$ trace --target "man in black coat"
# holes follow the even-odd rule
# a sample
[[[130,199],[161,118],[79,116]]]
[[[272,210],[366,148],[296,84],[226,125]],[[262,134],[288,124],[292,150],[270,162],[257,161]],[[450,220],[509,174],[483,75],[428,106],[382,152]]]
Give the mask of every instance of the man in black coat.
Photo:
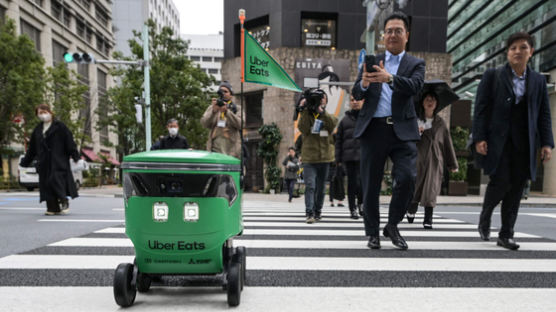
[[[343,164],[345,167],[348,179],[348,197],[349,209],[351,214],[351,218],[358,219],[358,214],[363,215],[361,209],[362,199],[362,195],[360,177],[360,142],[353,135],[358,115],[363,103],[363,100],[358,101],[352,96],[350,96],[350,104],[351,110],[345,112],[345,115],[338,125],[335,144],[335,159],[338,168]]]
[[[404,52],[409,36],[409,25],[407,16],[400,12],[395,12],[386,19],[384,26],[386,53],[377,55],[376,60],[379,64],[369,68],[363,67],[353,88],[352,92],[355,98],[365,100],[358,117],[353,137],[359,138],[361,143],[361,173],[364,198],[364,221],[366,234],[369,238],[368,247],[374,249],[380,248],[379,231],[380,220],[379,205],[379,197],[386,159],[390,157],[393,162],[392,176],[393,180],[392,198],[390,203],[388,221],[383,231],[384,237],[389,237],[396,248],[407,249],[407,244],[399,232],[397,225],[403,218],[414,191],[417,152],[415,141],[420,140],[413,98],[423,87],[425,68],[425,62]]]
[[[164,137],[154,144],[151,148],[151,150],[164,149],[188,149],[189,147],[188,143],[185,137],[178,134],[179,128],[178,121],[173,118],[167,121],[167,127],[169,135]]]
[[[513,239],[514,229],[522,193],[528,179],[534,180],[536,176],[536,159],[538,142],[541,148],[541,159],[545,162],[551,159],[551,151],[554,145],[551,122],[551,117],[545,78],[526,65],[533,53],[534,39],[528,33],[522,32],[511,35],[507,41],[507,64],[496,69],[487,69],[478,87],[475,104],[473,128],[473,139],[476,151],[480,155],[478,160],[485,173],[490,176],[485,195],[478,229],[482,240],[489,241],[491,218],[495,206],[502,200],[501,213],[502,226],[498,236],[497,245],[515,251],[520,247]]]
[[[46,215],[53,215],[67,212],[69,208],[67,196],[74,198],[78,196],[69,161],[71,157],[74,161],[78,161],[79,155],[71,132],[61,121],[54,119],[54,115],[47,104],[40,104],[35,111],[36,114],[42,122],[36,126],[31,135],[29,146],[25,155],[20,162],[20,166],[28,167],[36,157],[37,159],[37,168],[39,176],[40,202],[46,201],[47,205],[47,210]]]

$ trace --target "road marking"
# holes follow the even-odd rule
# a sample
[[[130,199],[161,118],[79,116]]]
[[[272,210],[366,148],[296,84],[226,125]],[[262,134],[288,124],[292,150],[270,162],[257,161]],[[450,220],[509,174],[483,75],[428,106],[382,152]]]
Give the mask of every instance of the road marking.
[[[362,240],[268,240],[261,239],[251,240],[238,238],[234,240],[234,245],[239,246],[244,246],[248,248],[271,248],[269,249],[282,248],[317,249],[368,249],[366,241]],[[510,251],[497,246],[495,242],[484,242],[480,241],[474,242],[427,241],[415,241],[407,240],[411,250],[488,250],[504,252]],[[131,240],[127,238],[83,238],[75,237],[50,244],[47,246],[60,247],[133,247]],[[521,251],[556,251],[556,243],[542,242],[519,242]],[[394,247],[387,241],[383,240],[382,249],[393,249]]]
[[[521,213],[524,215],[540,217],[555,218],[556,218],[556,214],[554,213]]]
[[[556,259],[476,259],[424,258],[386,258],[314,257],[269,257],[249,256],[247,260],[247,267],[251,270],[290,270],[345,271],[435,271],[476,272],[556,272]],[[134,256],[77,255],[12,255],[0,259],[0,269],[114,269],[121,263],[133,263]]]
[[[0,207],[0,210],[33,210],[40,210],[45,211],[45,209],[44,207],[38,208],[40,207]]]
[[[371,258],[327,257],[252,257],[247,257],[247,267],[251,270],[295,270],[358,271],[440,271],[472,272],[556,272],[556,259],[471,259],[431,258]]]
[[[0,269],[114,269],[121,263],[132,263],[135,256],[111,256],[97,255],[93,256],[83,255],[12,255],[0,259]]]
[[[36,221],[41,222],[86,222],[111,223],[123,223],[126,221],[122,219],[67,219],[63,217],[60,218],[44,219],[39,219]]]
[[[305,222],[305,215],[300,215],[297,217],[285,217],[281,216],[277,217],[267,216],[250,216],[244,214],[243,219],[245,221],[292,221]],[[357,220],[351,219],[347,214],[343,217],[332,217],[324,215],[322,219],[324,221],[344,221],[347,223],[363,223],[362,218]],[[454,219],[448,219],[436,218],[434,220],[434,224],[441,223],[466,223],[460,220]],[[416,217],[414,222],[420,223],[424,218]],[[381,222],[387,223],[387,217],[381,218]]]

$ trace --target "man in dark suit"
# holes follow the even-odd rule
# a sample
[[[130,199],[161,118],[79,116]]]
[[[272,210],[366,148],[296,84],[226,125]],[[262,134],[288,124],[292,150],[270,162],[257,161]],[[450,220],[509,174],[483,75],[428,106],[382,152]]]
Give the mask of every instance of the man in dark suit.
[[[477,91],[474,114],[473,131],[473,140],[479,157],[478,161],[485,173],[490,176],[485,195],[478,228],[481,239],[488,241],[490,237],[491,216],[495,207],[502,201],[501,212],[502,226],[498,236],[497,245],[512,250],[517,250],[520,246],[513,240],[514,226],[516,221],[522,193],[528,179],[536,179],[536,161],[537,149],[539,142],[541,147],[541,159],[546,162],[551,159],[551,151],[554,146],[548,97],[545,78],[527,66],[528,60],[533,55],[534,40],[528,33],[520,32],[510,36],[507,41],[507,64],[496,69],[488,69],[484,74]]]
[[[178,133],[179,129],[179,125],[176,119],[173,118],[167,121],[167,128],[170,135],[163,137],[151,147],[151,151],[152,150],[162,149],[160,150],[168,149],[188,149],[189,145],[185,137]]]
[[[413,193],[416,173],[416,159],[417,155],[415,141],[420,140],[413,100],[413,96],[419,92],[424,84],[425,62],[406,53],[405,46],[409,37],[409,28],[407,16],[399,12],[395,12],[385,20],[384,26],[386,53],[377,55],[376,60],[378,64],[371,69],[364,66],[352,90],[354,97],[365,101],[357,120],[353,136],[361,141],[361,168],[362,188],[364,196],[364,220],[366,236],[369,236],[368,247],[374,249],[380,249],[379,228],[380,223],[379,204],[379,197],[386,159],[390,157],[393,162],[392,176],[393,180],[392,198],[390,203],[388,220],[383,233],[385,237],[389,237],[394,245],[401,249],[408,249],[407,244],[399,232],[397,225],[403,218]]]

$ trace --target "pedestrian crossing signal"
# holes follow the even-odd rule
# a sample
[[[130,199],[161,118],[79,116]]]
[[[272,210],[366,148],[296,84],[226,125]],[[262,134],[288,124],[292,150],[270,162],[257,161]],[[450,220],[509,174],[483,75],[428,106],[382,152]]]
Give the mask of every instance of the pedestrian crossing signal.
[[[93,55],[88,53],[73,53],[66,52],[63,57],[65,62],[68,63],[89,64],[94,64],[95,62]]]

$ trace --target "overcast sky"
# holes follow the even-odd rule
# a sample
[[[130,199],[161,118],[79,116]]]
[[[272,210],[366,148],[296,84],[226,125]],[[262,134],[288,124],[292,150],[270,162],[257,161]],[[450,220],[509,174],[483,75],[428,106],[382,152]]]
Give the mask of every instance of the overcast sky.
[[[180,14],[180,30],[181,34],[216,34],[220,31],[223,31],[223,0],[173,0]]]

